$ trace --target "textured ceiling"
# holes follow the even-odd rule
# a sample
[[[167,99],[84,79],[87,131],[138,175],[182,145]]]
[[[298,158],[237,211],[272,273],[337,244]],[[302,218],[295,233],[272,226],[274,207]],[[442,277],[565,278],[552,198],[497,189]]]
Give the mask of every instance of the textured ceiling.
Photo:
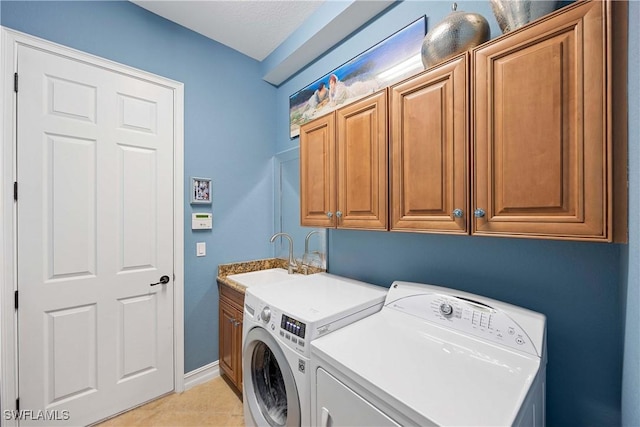
[[[205,0],[194,1],[158,0],[130,0],[134,3],[154,13],[221,43],[259,61],[263,60],[293,32],[322,4],[324,0]]]

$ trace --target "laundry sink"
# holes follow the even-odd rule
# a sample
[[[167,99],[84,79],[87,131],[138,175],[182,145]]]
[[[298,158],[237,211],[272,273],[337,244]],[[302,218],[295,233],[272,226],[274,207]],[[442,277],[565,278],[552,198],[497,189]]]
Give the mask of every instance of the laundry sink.
[[[226,277],[245,287],[249,287],[276,283],[298,279],[305,277],[304,275],[298,274],[288,274],[287,269],[277,268],[270,269],[267,269],[244,273],[234,274]]]

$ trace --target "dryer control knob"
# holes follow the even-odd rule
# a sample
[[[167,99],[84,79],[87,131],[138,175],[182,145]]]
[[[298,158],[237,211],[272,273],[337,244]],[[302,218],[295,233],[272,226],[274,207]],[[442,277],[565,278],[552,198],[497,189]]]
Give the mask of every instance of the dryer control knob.
[[[452,315],[453,311],[453,307],[450,304],[446,303],[442,303],[440,306],[440,311],[444,316],[448,316]]]
[[[261,313],[261,317],[264,322],[267,323],[268,323],[271,317],[271,312],[269,307],[265,307],[262,311]]]

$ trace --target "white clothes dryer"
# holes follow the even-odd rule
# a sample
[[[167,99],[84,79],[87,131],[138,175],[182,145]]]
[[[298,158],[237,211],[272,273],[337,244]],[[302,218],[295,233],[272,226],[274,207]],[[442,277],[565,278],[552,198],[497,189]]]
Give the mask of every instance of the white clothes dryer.
[[[546,318],[541,314],[494,300],[447,288],[404,282],[393,282],[381,311],[330,335],[312,341],[312,424],[322,426],[536,426],[545,426]]]
[[[310,343],[319,336],[323,336],[365,317],[377,312],[382,308],[387,292],[385,288],[326,273],[318,273],[278,283],[248,288],[245,295],[243,334],[243,400],[245,424],[249,426],[308,426],[311,422],[311,396]]]

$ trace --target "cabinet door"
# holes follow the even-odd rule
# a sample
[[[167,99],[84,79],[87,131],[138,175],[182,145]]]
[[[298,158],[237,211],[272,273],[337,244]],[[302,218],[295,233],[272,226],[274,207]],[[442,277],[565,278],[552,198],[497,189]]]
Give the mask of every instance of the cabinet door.
[[[237,310],[223,299],[220,299],[219,304],[219,365],[223,373],[233,382],[237,385],[237,364],[234,344],[236,340],[236,328],[235,323],[237,314]]]
[[[331,227],[335,226],[335,145],[335,117],[333,113],[319,118],[302,126],[300,130],[300,171],[301,225],[316,227]]]
[[[242,392],[243,388],[242,354],[242,339],[243,317],[243,312],[239,311],[236,311],[236,318],[237,322],[235,325],[234,336],[233,351],[235,362],[235,383],[239,391]]]
[[[474,84],[473,89],[474,141],[473,207],[484,210],[484,215],[473,219],[473,234],[493,235],[500,234],[567,239],[610,240],[607,231],[607,217],[611,201],[608,163],[611,153],[606,126],[607,104],[604,2],[578,2],[565,11],[476,49],[473,54]]]
[[[338,110],[336,115],[337,129],[336,145],[337,157],[337,227],[344,228],[376,229],[387,230],[387,208],[388,202],[387,194],[388,160],[387,115],[387,92],[385,90],[349,105]]]
[[[468,64],[466,54],[392,87],[390,91],[391,181],[391,230],[396,231],[421,231],[446,232],[466,234],[468,230],[468,114]]]

